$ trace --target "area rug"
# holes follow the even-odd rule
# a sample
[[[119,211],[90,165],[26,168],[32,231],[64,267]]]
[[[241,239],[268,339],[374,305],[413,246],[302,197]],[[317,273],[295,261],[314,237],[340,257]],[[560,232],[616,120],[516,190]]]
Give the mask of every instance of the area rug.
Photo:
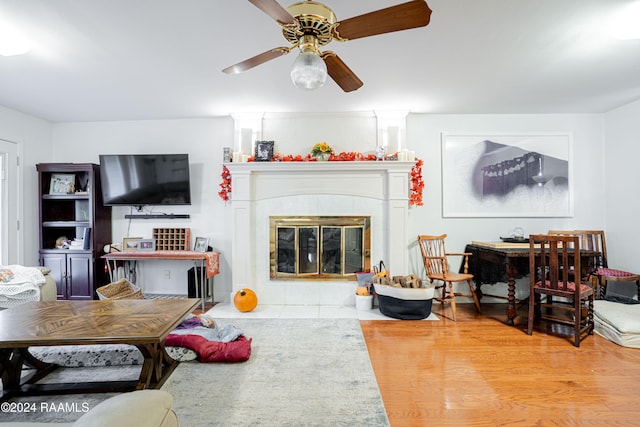
[[[207,364],[181,363],[162,388],[174,395],[174,406],[182,426],[387,426],[388,422],[359,322],[355,319],[225,319],[218,322],[222,324],[232,323],[244,330],[246,336],[252,338],[252,356],[247,362],[236,364]]]
[[[219,319],[219,325],[232,324],[242,329],[247,337],[252,339],[252,354],[247,362],[231,364],[186,362],[179,365],[162,388],[174,395],[174,406],[181,426],[208,426],[389,426],[388,421],[358,319]],[[91,407],[114,394],[86,395],[28,397],[40,407],[44,401],[62,406],[68,403],[76,404],[80,410],[59,412],[45,411],[35,414],[3,414],[3,421],[73,421],[81,415],[83,406]],[[49,380],[68,381],[70,375],[92,378],[99,372],[121,379],[136,378],[139,367],[129,367],[125,370],[116,368],[107,372],[103,370],[115,368],[76,368],[62,369],[49,376]]]

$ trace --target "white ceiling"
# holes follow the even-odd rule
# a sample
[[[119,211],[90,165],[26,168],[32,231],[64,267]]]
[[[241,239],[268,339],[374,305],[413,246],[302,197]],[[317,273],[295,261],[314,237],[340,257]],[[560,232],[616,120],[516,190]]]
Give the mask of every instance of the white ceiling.
[[[292,86],[288,73],[295,56],[294,52],[238,75],[226,75],[220,71],[227,66],[286,43],[276,22],[245,0],[0,0],[0,25],[8,23],[18,28],[33,41],[33,50],[24,56],[0,57],[0,104],[54,122],[155,119],[208,117],[248,111],[285,112],[331,112],[393,110],[434,113],[600,113],[640,99],[640,40],[620,41],[609,37],[608,20],[632,0],[427,0],[433,12],[428,27],[327,45],[365,82],[360,90],[344,94],[331,79],[319,91],[303,92]],[[325,0],[340,20],[403,2],[405,0]]]

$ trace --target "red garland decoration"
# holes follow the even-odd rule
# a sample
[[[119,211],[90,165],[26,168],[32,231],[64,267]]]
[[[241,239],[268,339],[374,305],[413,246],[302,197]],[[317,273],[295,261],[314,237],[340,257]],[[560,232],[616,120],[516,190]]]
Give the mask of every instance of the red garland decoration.
[[[221,176],[222,180],[220,185],[221,189],[218,193],[219,197],[226,202],[229,201],[229,195],[232,191],[231,182],[231,174],[227,167],[223,164]]]
[[[423,161],[416,158],[416,162],[411,171],[410,195],[409,202],[409,206],[423,206],[423,202],[422,195],[424,186],[424,182],[422,176],[422,169]]]
[[[422,195],[424,187],[424,182],[422,176],[422,170],[423,160],[416,158],[416,162],[411,171],[409,206],[423,206],[423,202]],[[328,161],[373,161],[377,160],[376,155],[372,154],[365,155],[357,152],[342,152],[338,154],[332,153]],[[222,182],[220,185],[221,189],[218,193],[219,197],[226,202],[229,201],[229,195],[232,191],[231,182],[231,174],[227,167],[223,165],[221,174]],[[273,157],[272,161],[294,162],[307,161],[312,162],[317,160],[309,154],[305,156],[299,155],[283,155],[276,153]],[[254,161],[253,155],[247,160],[250,162]]]

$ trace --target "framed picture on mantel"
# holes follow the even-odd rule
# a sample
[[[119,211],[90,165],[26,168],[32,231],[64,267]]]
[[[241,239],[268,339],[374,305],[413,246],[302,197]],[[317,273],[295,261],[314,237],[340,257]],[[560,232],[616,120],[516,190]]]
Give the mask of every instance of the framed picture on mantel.
[[[274,141],[256,141],[255,146],[255,152],[254,161],[259,162],[267,162],[272,161],[274,152]]]

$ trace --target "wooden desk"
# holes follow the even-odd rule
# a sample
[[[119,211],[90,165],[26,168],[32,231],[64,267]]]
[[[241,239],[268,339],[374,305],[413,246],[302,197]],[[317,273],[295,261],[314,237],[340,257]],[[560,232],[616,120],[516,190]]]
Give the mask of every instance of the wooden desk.
[[[199,299],[179,299],[135,300],[83,300],[39,301],[26,303],[0,312],[0,363],[4,393],[0,401],[5,401],[15,396],[96,392],[127,391],[160,387],[179,363],[166,354],[164,343],[166,336],[190,313],[198,306]],[[138,381],[41,384],[34,384],[59,366],[45,363],[34,358],[27,349],[32,346],[79,345],[86,344],[126,344],[135,345],[143,355],[144,360]],[[21,378],[23,365],[35,368],[34,374],[25,380]]]
[[[126,269],[126,271],[137,271],[137,261],[152,260],[159,260],[194,261],[196,284],[196,288],[200,288],[201,303],[201,307],[204,312],[205,308],[205,301],[207,294],[205,291],[205,283],[219,273],[219,252],[170,251],[127,251],[123,252],[114,252],[101,256],[106,261],[110,277],[112,282],[118,280],[117,276],[117,261],[123,261],[129,263],[133,263],[133,268]],[[211,302],[214,303],[213,289],[210,289]],[[127,277],[133,283],[135,283],[135,278]],[[197,274],[200,267],[200,275]]]
[[[474,280],[476,284],[476,293],[479,299],[483,296],[482,284],[494,284],[498,282],[507,282],[508,286],[507,298],[507,324],[514,325],[514,319],[516,315],[515,282],[516,278],[524,277],[529,274],[529,250],[528,243],[506,244],[491,245],[487,243],[474,242],[465,246],[465,252],[473,254],[469,258],[468,272],[474,275]],[[582,277],[593,271],[595,259],[601,254],[597,251],[580,249]],[[504,299],[504,296],[484,294],[484,295]]]

